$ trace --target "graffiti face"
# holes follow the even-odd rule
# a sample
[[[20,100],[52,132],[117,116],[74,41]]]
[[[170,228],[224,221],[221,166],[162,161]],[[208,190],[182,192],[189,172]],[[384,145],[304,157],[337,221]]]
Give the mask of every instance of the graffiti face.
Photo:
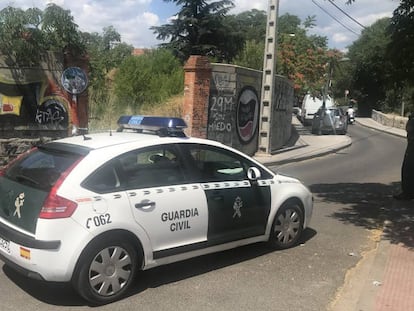
[[[237,113],[237,131],[242,143],[247,143],[251,141],[254,136],[256,132],[258,122],[258,118],[259,102],[258,97],[254,89],[249,87],[245,87],[241,92],[238,100]]]

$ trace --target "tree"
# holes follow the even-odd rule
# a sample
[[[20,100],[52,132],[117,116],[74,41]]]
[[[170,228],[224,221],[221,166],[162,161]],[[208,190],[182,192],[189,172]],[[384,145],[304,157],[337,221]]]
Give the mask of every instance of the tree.
[[[243,12],[236,15],[230,15],[225,18],[228,19],[233,19],[235,22],[237,28],[243,36],[243,38],[246,42],[249,41],[264,42],[266,34],[266,25],[267,17],[266,12],[262,10],[252,9],[253,10]]]
[[[407,81],[414,81],[414,13],[413,15],[414,7],[414,0],[401,0],[398,8],[394,12],[388,29],[391,36],[391,41],[388,48],[388,54],[395,67],[399,69],[396,73],[395,79],[401,84]]]
[[[262,70],[263,66],[263,57],[265,45],[266,27],[267,16],[265,11],[254,10],[243,12],[237,15],[231,15],[226,17],[226,20],[234,20],[234,27],[239,30],[239,32],[243,39],[243,45],[239,47],[239,49],[235,55],[231,62],[237,65],[259,70]]]
[[[368,113],[372,108],[381,110],[384,106],[384,100],[386,97],[387,90],[393,88],[393,74],[395,69],[391,61],[387,56],[387,48],[391,41],[389,33],[387,32],[390,22],[390,18],[384,18],[379,20],[369,27],[363,30],[359,39],[354,42],[349,48],[348,56],[354,66],[353,79],[351,86],[354,95],[357,99],[359,103],[358,107],[360,111]]]
[[[232,0],[206,1],[208,0],[163,0],[167,2],[173,2],[182,7],[170,24],[151,27],[159,40],[169,40],[169,42],[160,44],[161,47],[168,48],[172,50],[182,61],[186,60],[190,55],[205,55],[213,57],[219,61],[231,59],[234,55],[228,55],[228,42],[237,41],[237,35],[235,31],[223,22],[223,20],[229,10],[234,6]]]
[[[327,45],[327,38],[325,37],[307,34],[308,30],[315,25],[315,16],[308,16],[302,24],[297,16],[289,14],[284,14],[279,19],[278,53],[277,64],[277,73],[285,76],[294,82],[295,92],[299,96],[305,93],[309,92],[319,95],[324,88],[328,78],[327,74],[329,65],[333,62],[342,57],[340,52],[336,50],[328,50]]]
[[[85,47],[83,44],[78,27],[74,22],[69,10],[65,10],[54,4],[49,4],[43,12],[39,9],[35,8],[31,8],[25,11],[21,9],[10,7],[10,6],[0,11],[0,53],[7,56],[10,64],[25,66],[33,66],[38,64],[42,56],[45,51],[53,51],[57,52],[70,51],[77,54],[81,54],[85,53]]]
[[[414,111],[414,31],[414,17],[413,13],[414,9],[414,0],[401,0],[400,5],[394,12],[388,29],[391,39],[387,49],[387,57],[389,58],[395,69],[393,73],[394,89],[388,90],[387,95],[388,103],[390,102],[390,98],[394,99],[394,103],[399,103],[390,106],[395,109],[402,101],[406,106],[406,111]]]
[[[315,16],[310,16],[302,23],[299,17],[287,13],[279,17],[278,24],[278,41],[277,64],[276,69],[278,74],[284,75],[294,82],[297,95],[308,91],[320,93],[326,82],[326,64],[341,56],[338,51],[328,51],[327,46],[327,38],[319,36],[307,34],[308,29],[315,25]],[[233,63],[262,71],[263,65],[264,46],[266,31],[266,22],[267,18],[264,11],[253,10],[241,13],[232,18],[239,21],[239,27],[246,41],[243,50],[234,58]]]
[[[238,55],[234,58],[232,62],[236,65],[254,69],[259,70],[263,70],[263,58],[265,45],[263,40],[262,42],[258,42],[255,40],[246,40],[244,47]]]
[[[90,73],[89,77],[90,83],[89,91],[90,103],[90,112],[93,117],[100,116],[106,112],[111,104],[114,74],[113,72],[126,58],[130,57],[133,50],[132,46],[122,42],[120,35],[113,26],[103,27],[103,34],[93,33],[83,33],[82,36],[88,51],[90,62]]]

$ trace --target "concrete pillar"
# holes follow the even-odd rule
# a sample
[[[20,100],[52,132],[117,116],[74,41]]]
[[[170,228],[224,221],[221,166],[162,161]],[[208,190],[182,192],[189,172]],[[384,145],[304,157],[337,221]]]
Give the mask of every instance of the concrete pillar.
[[[272,119],[275,105],[275,85],[276,63],[277,39],[277,23],[279,7],[279,0],[269,0],[268,14],[267,19],[266,37],[264,57],[263,77],[261,95],[262,102],[259,125],[259,149],[258,153],[270,154],[272,149],[272,133],[275,121]]]
[[[209,101],[210,83],[212,68],[207,57],[196,55],[191,55],[184,66],[185,75],[184,82],[184,94],[183,117],[186,122],[188,127],[186,131],[187,135],[200,138],[207,138],[208,120],[208,107]]]

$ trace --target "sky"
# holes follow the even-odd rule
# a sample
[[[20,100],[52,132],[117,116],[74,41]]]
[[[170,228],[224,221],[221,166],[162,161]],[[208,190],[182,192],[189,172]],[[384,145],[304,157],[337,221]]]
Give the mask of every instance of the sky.
[[[53,3],[70,10],[75,22],[81,31],[102,33],[104,27],[113,26],[121,35],[121,40],[138,48],[152,48],[161,43],[156,37],[150,27],[168,23],[169,19],[180,10],[171,0],[167,2],[162,0],[0,0],[0,10],[8,6],[24,9],[35,7],[44,10],[48,3]],[[328,47],[345,51],[350,44],[357,39],[363,28],[371,25],[377,20],[383,17],[391,17],[393,11],[399,6],[399,0],[356,0],[352,5],[345,5],[346,0],[279,0],[279,16],[287,13],[298,16],[303,22],[307,16],[316,16],[316,25],[309,33],[328,37]],[[269,0],[233,0],[235,7],[229,13],[234,14],[255,9],[267,11],[269,4]]]

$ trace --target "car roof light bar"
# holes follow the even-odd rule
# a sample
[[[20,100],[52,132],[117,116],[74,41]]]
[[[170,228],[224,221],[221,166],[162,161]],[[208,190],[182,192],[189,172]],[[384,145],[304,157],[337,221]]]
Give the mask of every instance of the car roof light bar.
[[[119,127],[117,131],[122,131],[125,129],[135,130],[140,132],[144,131],[148,131],[153,132],[161,136],[185,137],[184,130],[187,126],[184,120],[180,118],[174,117],[147,116],[137,115],[132,115],[130,116],[121,116],[117,122]]]

